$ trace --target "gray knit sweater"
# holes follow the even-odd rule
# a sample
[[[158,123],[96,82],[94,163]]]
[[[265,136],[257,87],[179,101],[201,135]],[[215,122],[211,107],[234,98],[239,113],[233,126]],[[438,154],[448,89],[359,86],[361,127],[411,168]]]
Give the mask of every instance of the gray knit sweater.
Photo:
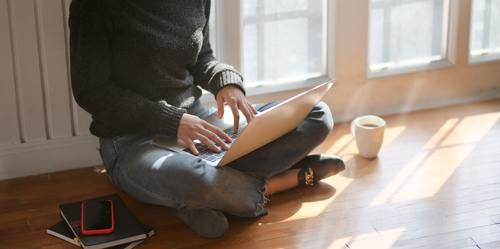
[[[215,94],[225,85],[234,84],[243,88],[241,75],[230,66],[216,61],[209,43],[208,23],[210,7],[210,0],[72,0],[70,12],[70,44],[72,91],[76,101],[81,107],[92,115],[91,133],[99,137],[113,137],[119,135],[136,133],[157,134],[176,136],[178,125],[183,114],[201,95],[201,87]]]

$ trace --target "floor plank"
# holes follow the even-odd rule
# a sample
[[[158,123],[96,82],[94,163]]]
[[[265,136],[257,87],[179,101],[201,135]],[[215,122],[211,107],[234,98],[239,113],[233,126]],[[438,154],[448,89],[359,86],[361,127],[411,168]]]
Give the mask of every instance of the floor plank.
[[[357,156],[357,150],[353,139],[349,132],[349,124],[337,124],[333,133],[316,151],[341,155],[347,163],[347,169],[340,174],[326,179],[314,188],[296,189],[272,197],[269,207],[269,215],[258,219],[229,218],[231,227],[227,234],[221,239],[210,240],[201,238],[192,233],[181,221],[162,207],[143,204],[132,199],[113,186],[100,166],[0,181],[0,248],[75,248],[46,234],[44,229],[58,221],[58,204],[110,193],[119,193],[125,202],[141,221],[154,227],[157,234],[143,243],[140,248],[361,248],[394,248],[398,249],[417,248],[500,248],[500,100],[384,117],[388,122],[384,145],[378,159],[368,160]]]

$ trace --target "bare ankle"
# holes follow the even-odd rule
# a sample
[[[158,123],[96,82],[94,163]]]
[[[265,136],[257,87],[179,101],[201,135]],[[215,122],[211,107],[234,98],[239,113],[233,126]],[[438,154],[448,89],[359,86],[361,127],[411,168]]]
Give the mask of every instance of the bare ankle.
[[[279,174],[274,176],[269,179],[266,190],[266,195],[270,196],[271,195],[277,193],[282,192],[295,187],[298,186],[298,179],[297,175],[299,171],[299,169],[291,169]]]

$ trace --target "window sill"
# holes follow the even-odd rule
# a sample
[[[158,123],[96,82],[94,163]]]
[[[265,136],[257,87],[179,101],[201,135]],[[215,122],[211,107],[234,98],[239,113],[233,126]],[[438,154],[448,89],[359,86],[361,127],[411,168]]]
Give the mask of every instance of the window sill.
[[[478,64],[485,63],[489,62],[496,61],[500,60],[500,53],[494,53],[492,54],[483,55],[471,56],[469,58],[469,64]]]
[[[331,80],[330,78],[325,75],[321,76],[302,80],[290,81],[285,82],[287,83],[271,84],[260,85],[250,86],[246,87],[247,96],[255,96],[275,93],[295,90],[307,88],[312,87],[325,82]]]
[[[453,66],[453,63],[445,59],[442,60],[436,61],[435,61],[425,64],[408,66],[404,67],[396,67],[378,71],[369,71],[368,76],[369,79],[376,78],[391,76],[412,73],[422,71],[426,71],[430,70],[439,69],[445,68]]]
[[[295,81],[291,81],[286,83],[282,83],[277,85],[269,85],[251,86],[245,88],[248,97],[253,96],[265,95],[270,94],[288,91],[298,90],[313,87],[320,84],[332,80],[328,76],[324,75],[319,77],[308,79]],[[214,104],[215,102],[214,96],[209,92],[203,90],[204,94],[200,97],[200,101],[204,104],[209,106]]]

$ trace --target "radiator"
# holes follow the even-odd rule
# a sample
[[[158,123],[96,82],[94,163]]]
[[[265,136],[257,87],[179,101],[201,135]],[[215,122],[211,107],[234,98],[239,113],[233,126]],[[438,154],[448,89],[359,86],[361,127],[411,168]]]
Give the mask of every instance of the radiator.
[[[100,163],[97,151],[97,140],[89,134],[90,115],[77,106],[72,96],[69,71],[69,32],[67,24],[70,0],[0,0],[0,179],[36,174],[96,164]]]

